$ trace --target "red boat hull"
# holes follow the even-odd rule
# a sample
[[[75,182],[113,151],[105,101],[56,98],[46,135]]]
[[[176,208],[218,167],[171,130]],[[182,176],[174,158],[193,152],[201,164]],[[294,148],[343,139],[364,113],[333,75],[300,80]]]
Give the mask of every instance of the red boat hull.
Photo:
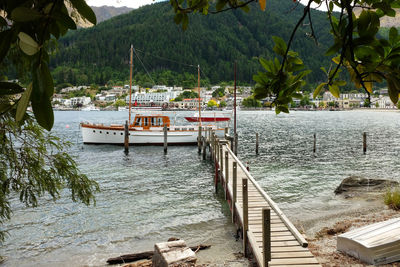
[[[228,121],[231,119],[227,117],[201,117],[201,121],[204,122],[215,122]],[[186,120],[190,122],[199,122],[199,117],[185,117]]]

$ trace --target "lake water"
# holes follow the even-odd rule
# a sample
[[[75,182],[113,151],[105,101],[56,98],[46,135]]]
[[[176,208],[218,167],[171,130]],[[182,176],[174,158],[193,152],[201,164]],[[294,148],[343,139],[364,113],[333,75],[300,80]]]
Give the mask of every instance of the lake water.
[[[89,207],[71,201],[68,197],[68,192],[63,192],[63,197],[56,202],[44,199],[38,208],[26,208],[15,200],[13,217],[3,228],[10,233],[0,250],[0,254],[8,257],[5,266],[60,265],[65,266],[104,265],[107,258],[128,253],[151,250],[154,244],[172,237],[184,238],[190,246],[203,243],[212,244],[212,250],[201,252],[202,262],[212,261],[219,264],[236,262],[233,253],[241,251],[241,244],[233,239],[235,229],[230,223],[230,215],[226,206],[214,193],[213,182],[213,168],[209,161],[203,162],[197,152],[197,147],[168,147],[168,154],[164,155],[162,147],[131,147],[128,157],[123,152],[123,146],[108,146],[82,145],[78,122],[85,121],[112,123],[123,123],[127,117],[127,112],[87,112],[72,111],[55,113],[54,133],[72,142],[71,152],[76,158],[82,172],[99,183],[101,191],[96,197],[97,205]],[[334,213],[347,208],[351,205],[348,201],[334,195],[333,191],[342,179],[350,175],[357,175],[374,178],[378,177],[399,180],[400,144],[398,112],[379,112],[363,111],[341,112],[294,112],[277,116],[271,111],[240,111],[238,115],[239,157],[245,162],[249,162],[250,170],[253,175],[287,215],[295,221]],[[365,156],[362,152],[362,132],[368,132],[368,151]],[[260,154],[255,156],[255,132],[260,132]],[[317,133],[317,154],[313,154],[313,133]],[[187,112],[176,113],[178,122]]]

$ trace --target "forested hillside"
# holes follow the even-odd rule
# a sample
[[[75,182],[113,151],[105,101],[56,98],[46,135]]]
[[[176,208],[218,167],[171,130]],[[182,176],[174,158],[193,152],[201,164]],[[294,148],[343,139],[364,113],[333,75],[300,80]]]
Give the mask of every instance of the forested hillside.
[[[60,40],[58,53],[52,60],[53,73],[57,83],[70,82],[74,84],[91,83],[104,84],[111,80],[126,81],[129,77],[129,46],[133,45],[154,82],[159,84],[192,86],[196,83],[197,71],[196,67],[199,63],[202,70],[203,84],[208,82],[213,84],[233,80],[233,61],[238,60],[238,78],[241,83],[253,83],[252,77],[260,67],[256,57],[262,56],[268,58],[273,57],[271,36],[276,35],[288,40],[291,32],[303,10],[301,5],[293,9],[296,4],[291,1],[268,0],[267,11],[261,12],[258,7],[252,6],[249,14],[239,10],[206,16],[198,15],[191,15],[188,30],[184,31],[174,23],[172,7],[166,2],[153,4],[110,19],[94,27],[73,32]],[[321,64],[329,67],[330,61],[323,55],[330,38],[324,12],[315,11],[313,22],[319,44],[317,47],[313,39],[306,36],[310,33],[309,26],[304,26],[298,31],[293,48],[313,71],[308,78],[312,85],[325,78],[320,68]],[[134,75],[136,83],[143,85],[152,83],[139,60],[135,57]]]

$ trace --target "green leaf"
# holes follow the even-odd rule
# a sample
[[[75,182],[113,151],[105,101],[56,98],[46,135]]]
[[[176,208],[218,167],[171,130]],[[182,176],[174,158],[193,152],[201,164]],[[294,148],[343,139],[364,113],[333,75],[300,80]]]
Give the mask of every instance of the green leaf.
[[[40,102],[32,100],[32,109],[35,116],[35,118],[39,124],[40,125],[47,130],[50,131],[53,126],[54,122],[54,116],[52,108],[50,99],[43,98]]]
[[[240,9],[245,12],[248,13],[249,13],[250,9],[251,8],[247,5],[243,5],[245,6],[241,6]]]
[[[77,29],[76,23],[74,21],[69,15],[64,13],[65,12],[54,12],[54,18],[59,22],[64,25],[69,29],[75,30],[76,29]]]
[[[23,32],[19,32],[18,36],[20,40],[19,45],[22,51],[26,54],[31,56],[32,55],[36,54],[39,50],[39,46],[37,42],[30,36],[27,34]]]
[[[0,17],[0,27],[2,27],[7,26],[7,22],[1,15]]]
[[[338,86],[345,86],[346,85],[346,81],[342,80],[337,80],[332,83]]]
[[[6,56],[10,48],[12,39],[12,31],[10,30],[5,30],[7,31],[0,32],[0,62],[3,62],[4,57]]]
[[[176,13],[174,17],[174,22],[179,25],[181,22],[183,18],[183,14],[181,13]]]
[[[302,99],[303,95],[302,97],[302,94],[298,93],[294,93],[293,92],[292,97],[298,99]]]
[[[49,14],[54,4],[55,3],[51,3],[47,4],[45,8],[43,10],[45,14]]]
[[[23,88],[19,85],[15,83],[7,82],[0,82],[0,96],[3,95],[12,95],[17,94],[23,92],[24,92]]]
[[[395,27],[391,27],[389,33],[389,41],[391,44],[395,44],[397,41],[398,36],[398,32],[396,28]]]
[[[29,102],[32,91],[32,83],[30,83],[27,88],[23,95],[21,97],[18,102],[16,114],[16,121],[18,122],[22,120],[26,112]]]
[[[44,62],[42,62],[41,67],[41,76],[43,87],[45,94],[48,98],[51,98],[53,96],[54,92],[54,85],[52,77],[49,69],[47,64]]]
[[[2,103],[0,101],[0,114],[3,113],[4,113],[13,107],[10,103],[4,103],[6,102]]]
[[[388,93],[391,100],[395,105],[398,101],[399,97],[399,93],[400,85],[399,80],[392,76],[388,76],[390,77],[387,77],[388,89]]]
[[[221,11],[225,6],[227,2],[227,0],[218,0],[218,1],[216,5],[216,9],[217,11]]]
[[[339,50],[341,47],[341,43],[339,42],[335,42],[335,44],[328,49],[325,54],[327,56],[334,54],[336,54]]]
[[[185,14],[187,13],[183,14],[182,24],[182,28],[184,31],[187,30],[189,22],[189,19],[187,14]]]
[[[36,20],[42,18],[42,14],[41,14],[37,11],[33,9],[22,6],[15,8],[11,13],[11,18],[13,21],[20,22],[27,22]]]
[[[334,97],[339,98],[340,96],[340,91],[338,86],[334,84],[330,85],[329,86],[329,90],[332,94]]]
[[[273,41],[274,39],[275,45],[273,49],[276,53],[282,56],[286,53],[287,47],[287,46],[284,40],[281,38],[277,36],[272,36]]]
[[[97,22],[96,16],[92,9],[87,5],[85,0],[70,0],[71,3],[81,15],[85,18],[90,22],[95,25]]]
[[[315,90],[314,89],[313,95],[314,100],[320,93],[322,89],[322,88],[328,83],[324,82],[320,84],[319,84]]]
[[[54,92],[54,85],[53,80],[46,62],[42,61],[40,65],[38,66],[33,66],[32,72],[33,88],[33,92],[34,94],[32,99],[36,101],[42,101],[40,100],[44,98],[49,99],[51,98]]]
[[[265,59],[261,57],[259,59],[260,64],[264,67],[264,70],[265,68],[268,72],[272,72],[273,64],[272,62]]]

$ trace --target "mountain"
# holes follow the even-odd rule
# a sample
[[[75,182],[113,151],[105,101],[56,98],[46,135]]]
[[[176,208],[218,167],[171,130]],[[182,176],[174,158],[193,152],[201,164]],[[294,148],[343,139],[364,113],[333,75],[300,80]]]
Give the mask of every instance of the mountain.
[[[185,31],[173,22],[174,13],[168,2],[157,3],[133,10],[128,13],[110,19],[93,27],[69,33],[59,41],[59,53],[51,60],[54,76],[57,83],[67,82],[76,83],[91,83],[104,84],[111,80],[126,81],[129,77],[129,48],[132,43],[139,58],[135,56],[134,63],[135,84],[155,83],[171,85],[175,84],[187,86],[196,84],[197,65],[201,65],[202,84],[209,82],[214,84],[223,81],[233,81],[233,63],[236,59],[238,66],[238,80],[243,83],[253,83],[252,77],[260,68],[257,57],[262,56],[268,58],[274,57],[272,36],[276,35],[288,40],[297,21],[303,13],[303,7],[291,1],[268,0],[267,11],[261,12],[256,2],[249,13],[238,10],[205,16],[197,14],[190,15],[189,28]],[[313,10],[313,23],[318,45],[309,37],[310,31],[308,26],[299,27],[292,48],[298,52],[308,67],[314,70],[307,79],[314,84],[326,78],[320,68],[322,64],[330,66],[330,60],[323,55],[331,39],[325,13]]]
[[[116,16],[127,13],[132,10],[132,8],[124,7],[103,6],[98,7],[92,6],[91,7],[95,14],[97,19],[97,23],[99,23],[109,19]],[[82,19],[78,19],[78,21],[76,21],[77,25],[81,28],[86,28],[91,27],[94,25],[93,24],[89,22]]]
[[[97,19],[97,23],[104,21],[116,16],[127,13],[132,10],[132,8],[124,7],[103,6],[98,7],[91,6],[91,7],[95,14]]]

